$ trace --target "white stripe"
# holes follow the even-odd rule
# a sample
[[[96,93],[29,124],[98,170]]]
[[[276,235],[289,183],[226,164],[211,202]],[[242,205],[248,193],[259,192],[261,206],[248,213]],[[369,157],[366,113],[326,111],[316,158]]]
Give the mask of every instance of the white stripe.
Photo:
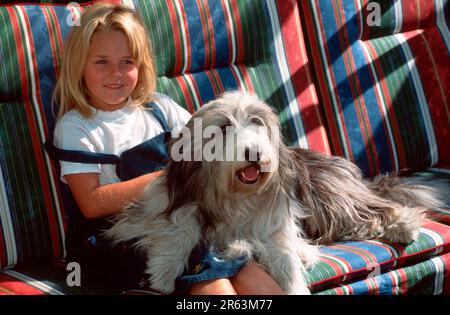
[[[332,104],[338,116],[335,117],[339,131],[340,137],[343,141],[341,142],[344,155],[345,158],[350,159],[349,149],[345,140],[346,137],[343,130],[343,124],[339,115],[340,111],[338,107],[338,104],[335,93],[332,92],[328,94],[332,97],[331,98]],[[324,45],[320,32],[317,38],[319,42],[320,51],[325,69],[325,74],[327,78],[327,83],[329,91],[334,91],[334,87],[332,83],[332,73],[330,70],[331,65],[328,63],[328,59],[326,58]],[[320,26],[315,2],[311,2],[311,6],[313,10],[314,17],[314,21],[317,30],[321,31],[322,30]]]
[[[436,295],[441,295],[443,291],[444,277],[444,275],[446,268],[444,261],[439,257],[434,257],[436,258],[431,259],[431,262],[435,267],[436,272],[434,280],[434,290],[433,294]]]
[[[446,174],[450,174],[450,169],[438,168],[436,168],[432,167],[434,168],[429,168],[429,170],[431,170],[442,173]]]
[[[191,94],[193,95],[195,104],[194,105],[194,111],[197,111],[201,106],[202,105],[199,99],[195,89],[193,81],[191,77],[191,74],[187,74],[183,76],[185,78],[190,91],[192,92]]]
[[[433,124],[430,115],[428,103],[423,88],[417,68],[414,57],[412,53],[404,35],[400,33],[394,35],[403,51],[407,60],[407,66],[412,77],[415,89],[414,89],[417,94],[419,101],[419,105],[424,122],[426,130],[425,130],[429,145],[429,149],[431,157],[431,165],[437,164],[438,160],[438,153],[437,144],[434,132]],[[416,32],[419,34],[423,32],[422,30]]]
[[[52,167],[49,159],[48,155],[44,154],[44,156],[46,163],[46,170],[50,179],[51,189],[52,194],[55,201],[57,221],[60,234],[62,239],[63,249],[63,255],[65,255],[65,246],[64,248],[65,240],[65,236],[64,227],[62,219],[60,205],[59,207],[58,197],[56,193],[56,188],[52,173],[51,172]],[[36,90],[36,79],[34,75],[34,70],[29,71],[31,81],[32,99],[32,104],[34,108],[35,113],[37,117],[37,122],[41,144],[45,142],[45,134],[43,126],[43,121],[37,99]],[[27,49],[27,54],[29,69],[34,69],[32,57],[31,52],[31,46],[28,31],[23,13],[24,7],[18,7],[19,16],[23,27],[25,42]]]
[[[123,2],[121,3],[133,9],[136,9],[134,4],[132,0],[124,0],[120,1]]]
[[[443,250],[443,248],[444,240],[440,234],[432,230],[425,228],[419,228],[419,232],[424,234],[428,236],[432,239],[435,244],[435,245],[437,248],[435,250],[435,254],[438,254],[442,252]],[[439,247],[440,245],[440,249]]]
[[[360,24],[359,28],[360,32],[359,31],[358,39],[361,39],[364,29],[364,22],[365,18],[364,15],[364,11],[359,0],[357,1],[356,2],[357,11],[359,14],[359,18]]]
[[[441,33],[444,39],[444,42],[447,47],[448,52],[450,53],[450,32],[445,19],[444,8],[444,4],[443,0],[435,0],[436,14],[436,22],[437,26]]]
[[[386,123],[388,134],[391,144],[391,152],[393,153],[394,163],[394,171],[398,173],[399,167],[398,157],[397,154],[397,150],[395,147],[395,141],[392,132],[391,126],[391,122],[389,118],[387,110],[387,106],[385,102],[384,94],[382,93],[381,82],[386,79],[379,80],[374,65],[374,61],[364,41],[360,41],[361,46],[365,55],[371,70],[372,75],[374,76],[375,86],[375,90],[378,95],[380,100],[380,105],[383,115],[384,120]]]
[[[350,269],[348,269],[347,262],[339,257],[329,255],[324,253],[320,253],[320,256],[332,261],[337,264],[342,268],[344,269],[344,272],[345,274],[342,280],[341,280],[342,282],[346,280],[347,278],[347,273],[351,272],[350,271]]]
[[[390,249],[390,253],[392,254],[395,259],[393,262],[393,266],[396,266],[398,262],[399,252],[398,251],[395,247],[392,246],[387,243],[382,242],[375,240],[366,240],[363,242],[370,243],[377,245],[379,247],[384,248],[382,247],[387,247]]]
[[[402,5],[402,0],[395,0],[394,6],[395,16],[395,27],[393,31],[394,34],[399,33],[403,24]],[[409,1],[411,0],[406,0]]]
[[[188,55],[187,34],[188,33],[185,28],[185,22],[188,23],[184,20],[180,5],[179,0],[175,0],[174,2],[177,15],[179,18],[181,30],[181,33],[182,47],[184,47],[183,54],[183,65],[181,71],[181,73],[185,73],[186,71],[188,60]]]
[[[239,82],[238,83],[241,88],[244,89],[246,88],[246,85],[244,80],[239,69],[235,64],[231,64],[230,66],[232,70],[236,75],[238,79]]]
[[[225,8],[228,18],[228,25],[230,26],[230,30],[229,31],[231,35],[231,64],[234,65],[236,60],[236,42],[234,24],[232,18],[232,13],[230,7],[229,8],[230,4],[229,1],[225,0],[224,2],[225,4]]]
[[[53,295],[65,295],[62,292],[40,281],[34,279],[28,276],[18,272],[11,270],[4,270],[6,271],[2,271],[2,272],[18,279],[46,293]]]
[[[11,215],[11,213],[8,202],[4,183],[5,183],[2,171],[0,167],[0,218],[2,223],[3,229],[3,235],[5,243],[6,249],[6,255],[8,259],[6,263],[6,268],[14,266],[17,262],[17,251],[13,225]]]
[[[285,90],[289,101],[289,106],[283,110],[290,110],[290,115],[286,115],[293,119],[297,137],[297,145],[302,148],[308,148],[308,144],[303,124],[300,118],[296,120],[296,117],[301,117],[300,108],[293,88],[288,65],[286,59],[282,36],[282,32],[280,28],[280,24],[278,17],[277,9],[274,1],[270,0],[266,1],[270,16],[272,29],[274,36],[274,42],[276,58]]]

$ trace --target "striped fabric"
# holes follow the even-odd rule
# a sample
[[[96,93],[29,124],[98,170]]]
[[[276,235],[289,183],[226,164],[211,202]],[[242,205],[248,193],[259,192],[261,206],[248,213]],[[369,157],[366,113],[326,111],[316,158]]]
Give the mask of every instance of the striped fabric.
[[[321,248],[320,252],[321,256],[320,261],[313,269],[309,271],[309,277],[308,281],[313,292],[319,292],[341,283],[345,284],[354,282],[363,279],[370,281],[373,277],[382,275],[386,278],[385,274],[391,270],[399,270],[403,282],[407,280],[411,277],[417,279],[414,281],[425,279],[429,275],[420,273],[408,274],[403,274],[400,267],[404,267],[416,264],[419,262],[427,261],[424,266],[434,265],[438,263],[439,259],[431,263],[429,258],[439,254],[448,252],[450,248],[450,229],[445,225],[432,221],[427,221],[420,231],[419,239],[407,246],[389,243],[381,240],[374,240],[338,243]],[[440,268],[439,273],[440,277],[443,277],[445,271],[448,275],[450,266],[447,257],[444,266]]]
[[[330,289],[315,293],[318,295],[397,295],[411,294],[430,295],[450,294],[450,284],[449,280],[450,274],[450,252],[414,265],[404,267],[381,274],[376,274],[363,280],[358,281],[348,284],[341,284]]]
[[[448,11],[449,2],[445,0],[420,0],[416,1],[402,0],[371,1],[365,0],[337,0],[333,1],[301,0],[302,20],[305,26],[309,53],[324,119],[333,153],[353,160],[369,175],[391,171],[418,170],[441,163],[447,163],[450,159],[450,97],[449,17],[443,14]],[[380,21],[374,20],[375,8],[379,2]]]
[[[308,66],[308,61],[305,51],[298,9],[295,3],[289,1],[213,0],[206,1],[170,0],[138,1],[134,0],[134,5],[141,13],[150,31],[158,67],[158,90],[171,96],[191,112],[195,111],[203,104],[213,99],[225,91],[240,89],[253,91],[278,110],[284,134],[289,145],[307,147],[322,152],[329,153],[326,137],[318,109],[318,103]]]
[[[320,118],[317,99],[308,66],[296,3],[283,1],[201,0],[191,1],[171,0],[137,1],[123,0],[124,3],[137,9],[143,16],[152,38],[158,67],[158,90],[169,95],[192,112],[224,91],[239,89],[253,90],[279,110],[284,134],[289,144],[329,153],[325,131]],[[49,257],[59,258],[64,256],[64,211],[60,202],[59,185],[52,162],[44,152],[42,144],[54,127],[54,110],[50,105],[52,89],[58,76],[64,38],[68,35],[74,18],[83,10],[79,6],[48,5],[18,5],[14,6],[0,6],[0,55],[2,62],[0,66],[0,219],[0,268],[31,260]]]

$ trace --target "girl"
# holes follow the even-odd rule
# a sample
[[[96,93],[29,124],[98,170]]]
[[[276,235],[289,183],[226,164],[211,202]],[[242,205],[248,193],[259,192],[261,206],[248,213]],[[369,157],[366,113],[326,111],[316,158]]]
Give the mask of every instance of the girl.
[[[140,196],[144,188],[157,176],[167,157],[165,145],[166,136],[172,128],[184,125],[190,117],[189,113],[175,103],[167,96],[155,93],[156,77],[147,32],[137,13],[128,7],[109,4],[98,4],[89,8],[82,14],[80,26],[73,29],[67,40],[61,71],[54,93],[54,99],[60,104],[54,136],[54,146],[49,146],[48,151],[61,162],[61,180],[69,189],[64,192],[65,207],[69,217],[69,226],[67,234],[67,261],[79,261],[85,284],[92,282],[105,284],[104,289],[113,292],[148,286],[144,281],[147,277],[144,273],[146,258],[132,250],[128,244],[113,246],[101,236],[101,231],[109,227],[108,217],[118,212],[127,204]],[[237,273],[232,277],[204,280],[205,276],[187,275],[188,283],[183,283],[183,277],[180,278],[181,287],[187,288],[191,294],[282,294],[281,290],[272,278],[256,263],[230,262]],[[212,264],[214,269],[229,268]]]

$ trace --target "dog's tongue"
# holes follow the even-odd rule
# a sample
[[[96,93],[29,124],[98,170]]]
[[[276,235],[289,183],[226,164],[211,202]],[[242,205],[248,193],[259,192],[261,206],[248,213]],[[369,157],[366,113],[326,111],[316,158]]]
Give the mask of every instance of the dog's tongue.
[[[243,169],[242,169],[240,173],[241,177],[247,181],[253,181],[257,179],[259,174],[259,167],[255,166],[257,165],[252,165]]]

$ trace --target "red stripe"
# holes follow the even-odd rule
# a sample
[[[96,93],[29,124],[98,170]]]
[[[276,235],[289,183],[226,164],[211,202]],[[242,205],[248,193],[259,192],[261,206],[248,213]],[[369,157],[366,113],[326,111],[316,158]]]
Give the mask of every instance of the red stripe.
[[[222,94],[225,90],[225,89],[222,82],[221,78],[217,70],[218,69],[213,69],[212,68],[211,73],[214,79],[215,77],[215,82],[217,83],[219,90],[219,94]]]
[[[190,81],[194,90],[194,91],[191,92],[195,92],[197,98],[199,102],[199,106],[202,106],[202,98],[196,81],[192,74],[188,74],[187,73],[186,78],[189,78]]]
[[[227,33],[227,37],[229,50],[228,57],[227,65],[229,65],[232,63],[233,51],[233,45],[232,38],[231,34],[232,26],[230,23],[230,19],[229,12],[226,5],[225,0],[221,0],[221,3],[225,18],[226,27]],[[239,81],[237,80],[236,80],[237,82]]]
[[[383,116],[383,117],[382,121],[384,130],[386,135],[389,135],[388,125],[389,123],[384,115],[385,111],[386,111],[383,107],[382,95],[380,95],[378,90],[374,88],[374,92],[377,100],[377,104],[379,109],[379,111]],[[388,136],[387,138],[390,158],[394,165],[395,158],[394,153],[395,149],[390,137]],[[369,73],[372,81],[375,86],[381,79],[375,78],[372,69]],[[366,55],[366,51],[367,50],[363,49],[363,54],[366,61],[366,64],[371,64],[373,59]],[[365,46],[368,50],[366,43],[361,41],[361,46]],[[370,52],[369,55],[373,55]],[[380,83],[380,88],[382,88],[381,85]],[[389,117],[389,112],[387,114]]]
[[[216,46],[215,42],[214,29],[212,21],[212,18],[209,6],[208,1],[204,1],[203,3],[205,8],[205,11],[207,19],[207,27],[210,33],[209,43],[211,47],[209,65],[206,69],[210,69],[215,67],[216,63]]]
[[[59,67],[58,58],[56,49],[56,45],[54,41],[56,37],[53,30],[51,22],[51,19],[47,12],[45,8],[42,8],[42,10],[47,27],[49,34],[51,50],[53,61],[53,62],[57,76],[56,78],[58,78],[60,70]],[[51,7],[49,7],[49,10],[54,13],[54,9]],[[56,24],[56,20],[54,20],[55,22]],[[54,16],[51,17],[54,18]],[[59,27],[54,27],[57,28]]]
[[[444,273],[443,278],[444,276],[443,290],[442,294],[449,295],[450,293],[450,253],[448,253],[439,257],[443,260],[444,265],[445,263]]]
[[[179,1],[180,10],[182,17],[182,19],[181,23],[183,23],[185,36],[186,40],[186,44],[185,42],[187,53],[187,57],[186,55],[187,60],[185,60],[186,67],[185,68],[185,72],[189,71],[191,66],[192,55],[190,41],[190,37],[186,13],[183,5],[183,1]]]
[[[208,78],[208,79],[210,82],[211,87],[213,90],[213,91],[216,98],[220,93],[220,92],[217,88],[215,82],[216,84],[216,81],[211,71],[207,70],[203,72]]]
[[[181,72],[182,68],[182,64],[183,52],[181,43],[180,30],[178,24],[176,11],[173,2],[173,0],[169,1],[167,1],[167,6],[169,13],[170,18],[172,27],[173,39],[174,37],[175,61],[173,71],[174,74],[177,74]]]
[[[311,80],[311,76],[308,64],[309,64],[303,39],[303,32],[300,24],[297,3],[283,0],[276,0],[277,4],[284,46],[285,54],[291,76],[291,81],[297,96],[297,101],[302,117],[309,148],[326,154],[330,154],[330,150],[324,127],[320,116],[315,88]]]
[[[9,275],[0,272],[0,295],[46,295],[46,293],[40,290],[35,287],[30,285],[23,281]]]
[[[385,77],[387,77],[383,72],[379,59],[374,47],[370,41],[365,41],[366,45],[372,56],[373,63],[374,67],[379,79],[379,83],[382,91],[385,98],[386,108],[387,115],[389,118],[391,129],[393,133],[393,137],[395,142],[393,149],[397,151],[397,156],[399,165],[399,169],[404,169],[406,166],[406,162],[404,146],[402,140],[399,128],[399,124],[395,115],[395,111],[393,107],[393,103],[390,94],[389,89],[387,86]]]
[[[5,267],[6,267],[8,263],[7,260],[7,255],[5,246],[4,231],[2,226],[0,223],[0,270]]]
[[[202,28],[203,37],[204,41],[205,58],[204,65],[203,69],[209,69],[210,67],[210,58],[211,54],[208,43],[208,38],[206,30],[207,26],[208,28],[207,22],[204,17],[204,11],[202,8],[200,0],[195,0],[199,11],[200,20]]]
[[[50,235],[52,240],[53,253],[53,257],[57,258],[59,255],[59,247],[60,243],[58,239],[58,231],[55,218],[55,210],[52,203],[51,190],[48,184],[45,167],[45,163],[43,155],[39,133],[32,108],[32,104],[30,98],[25,98],[24,100],[29,129],[35,154],[36,163],[38,167],[39,178],[41,182],[41,188],[43,193],[45,210],[47,214],[50,231]],[[32,69],[29,70],[34,72],[36,96],[41,117],[45,117],[41,96],[37,63],[34,49],[30,50],[32,61]],[[30,47],[35,47],[31,30],[31,26],[26,12],[23,6],[17,8],[23,12],[25,26],[29,35],[28,38],[30,42]],[[44,133],[46,127],[44,123]],[[20,80],[24,80],[23,76]]]
[[[343,24],[337,26],[339,30],[338,33],[339,40],[342,46],[343,59],[346,70],[350,88],[353,96],[355,111],[358,119],[365,150],[368,161],[369,171],[369,175],[375,175],[380,168],[374,141],[371,140],[373,134],[371,130],[369,118],[365,108],[365,104],[362,91],[361,91],[353,55],[351,49],[351,44],[348,40],[348,34],[346,25],[346,21],[344,13],[344,9],[340,3],[338,8],[335,2],[333,2],[333,10],[336,18],[336,22]],[[371,155],[369,147],[373,150]]]
[[[237,3],[238,0],[230,0],[231,8],[231,14],[233,14],[235,26],[234,28],[235,32],[236,48],[236,57],[235,64],[236,64],[244,60],[244,39],[241,20],[240,18],[239,11]]]
[[[448,140],[450,135],[450,111],[449,107],[450,95],[450,73],[449,68],[445,66],[449,61],[447,49],[445,44],[437,28],[433,27],[428,29],[423,32],[419,31],[404,33],[404,35],[415,59],[415,63],[419,73],[432,120],[439,154],[439,160],[446,161],[450,160],[450,144]]]
[[[237,65],[237,67],[244,81],[245,86],[248,92],[255,92],[255,90],[246,66],[242,65]]]
[[[176,76],[175,78],[177,83],[178,83],[182,91],[185,102],[186,100],[186,105],[188,110],[191,114],[195,112],[195,109],[194,102],[189,92],[190,89],[186,83],[184,77],[182,76]]]
[[[340,143],[338,129],[335,119],[335,117],[332,111],[332,106],[330,98],[324,94],[327,90],[326,80],[324,76],[324,72],[320,71],[316,71],[317,82],[318,86],[318,92],[321,93],[323,105],[322,108],[325,110],[326,114],[325,116],[329,127],[328,131],[328,135],[332,140],[333,150],[334,154],[343,156],[342,147],[338,144]],[[325,69],[325,67],[322,63],[321,55],[318,49],[319,45],[318,43],[314,43],[315,39],[312,32],[304,34],[308,36],[309,42],[313,42],[314,44],[308,46],[311,50],[312,60],[317,66],[315,67],[318,69]],[[305,1],[300,1],[304,13],[302,16],[303,20],[307,26],[307,29],[314,30],[313,20],[311,15],[306,13],[311,12],[309,6],[309,2]]]

